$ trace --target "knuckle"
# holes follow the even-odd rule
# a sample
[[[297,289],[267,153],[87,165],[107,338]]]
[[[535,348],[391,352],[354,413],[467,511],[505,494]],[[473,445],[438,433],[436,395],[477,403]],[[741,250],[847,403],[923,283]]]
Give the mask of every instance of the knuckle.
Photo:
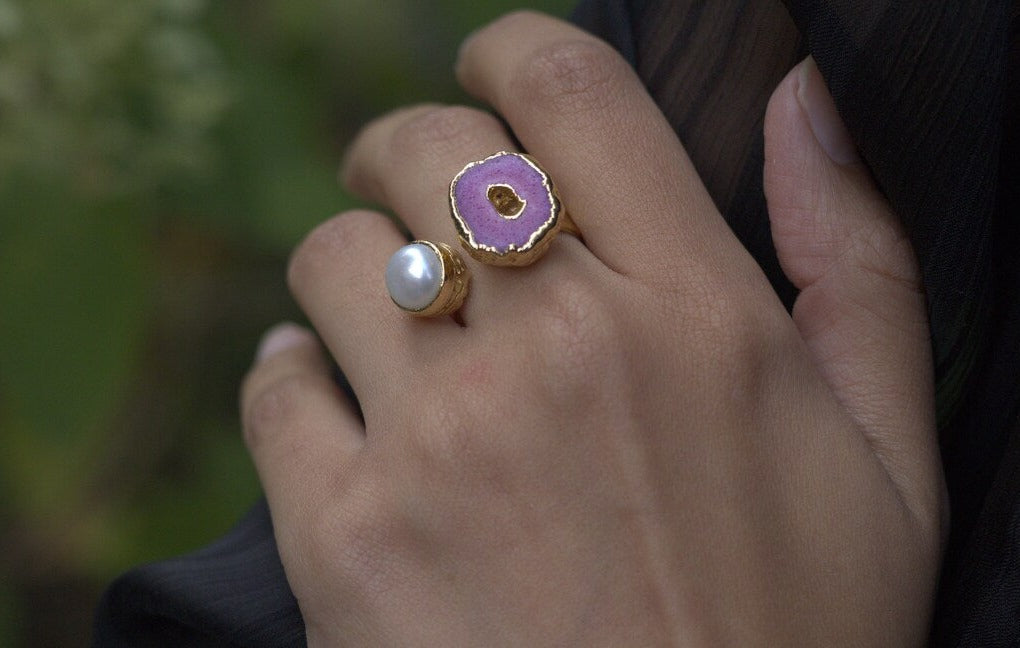
[[[498,398],[483,400],[461,392],[448,393],[423,409],[423,416],[430,422],[411,436],[409,447],[414,455],[414,463],[420,467],[440,489],[462,490],[467,487],[477,492],[490,488],[498,489],[506,485],[529,451],[529,444],[521,444],[521,436],[501,433],[528,413],[520,411],[520,401],[509,397],[505,390]]]
[[[775,344],[789,334],[791,323],[785,311],[761,296],[762,284],[751,281],[739,285],[730,277],[707,271],[698,273],[698,280],[690,283],[684,291],[684,298],[672,308],[678,309],[672,318],[679,322],[678,329],[683,340],[684,363],[703,376],[714,375],[728,381],[743,374],[752,375],[751,368],[756,367],[773,354]]]
[[[423,465],[427,466],[428,472],[440,480],[456,477],[464,464],[481,462],[490,452],[481,421],[463,413],[477,410],[466,406],[466,396],[454,394],[442,399],[433,399],[431,405],[423,410],[429,422],[414,438],[414,447]],[[500,406],[496,402],[491,409],[494,410]]]
[[[385,187],[378,177],[378,169],[381,163],[385,163],[396,126],[407,121],[417,115],[433,111],[442,106],[438,104],[419,104],[400,108],[370,121],[359,130],[352,140],[345,154],[341,164],[339,177],[344,187],[354,192],[372,196],[382,201],[385,196]]]
[[[297,247],[291,255],[287,270],[287,282],[292,292],[323,277],[328,277],[341,259],[352,249],[356,249],[360,241],[370,236],[380,216],[371,212],[354,211],[341,214],[325,221],[313,229]],[[352,267],[351,272],[357,271],[357,267]]]
[[[400,519],[395,513],[396,507],[391,504],[385,493],[370,480],[356,480],[357,484],[350,484],[332,504],[318,509],[309,524],[306,560],[312,568],[321,569],[321,565],[336,565],[337,585],[361,595],[368,594],[386,580],[386,575],[392,568],[394,552],[402,528]]]
[[[474,148],[483,133],[502,133],[502,127],[495,117],[482,111],[462,106],[444,106],[420,114],[408,120],[395,129],[389,153],[394,156],[395,161],[412,162],[416,168],[421,165],[448,159],[451,154],[458,154],[466,149]]]
[[[575,400],[582,394],[597,395],[601,390],[595,389],[600,381],[616,373],[606,369],[620,359],[622,342],[625,338],[619,322],[614,316],[615,308],[602,292],[582,278],[562,276],[546,285],[536,312],[539,318],[538,328],[541,332],[536,349],[539,354],[539,364],[548,392],[555,399],[569,398]]]
[[[263,444],[300,417],[302,411],[304,399],[316,388],[315,379],[307,374],[293,373],[281,377],[255,392],[248,401],[243,416],[243,427],[245,440],[249,447],[254,448]]]
[[[515,9],[503,15],[491,23],[490,29],[509,30],[516,31],[522,29],[529,29],[539,22],[548,20],[548,17],[536,11],[528,9]]]
[[[527,103],[542,111],[554,111],[559,114],[576,115],[609,109],[617,95],[612,89],[627,72],[626,63],[606,44],[589,40],[571,40],[556,42],[539,49],[524,62],[510,84],[514,95],[527,98]]]
[[[496,18],[470,35],[463,41],[461,54],[471,43],[513,38],[515,34],[528,33],[550,20],[548,16],[531,9],[515,9]]]
[[[705,309],[699,321],[697,337],[688,336],[689,340],[697,340],[697,344],[689,344],[688,352],[705,376],[713,376],[722,393],[743,392],[756,394],[760,384],[769,374],[768,367],[780,353],[780,349],[791,341],[792,326],[787,315],[779,309],[758,307],[761,300],[750,299],[731,287],[729,291],[721,292]]]

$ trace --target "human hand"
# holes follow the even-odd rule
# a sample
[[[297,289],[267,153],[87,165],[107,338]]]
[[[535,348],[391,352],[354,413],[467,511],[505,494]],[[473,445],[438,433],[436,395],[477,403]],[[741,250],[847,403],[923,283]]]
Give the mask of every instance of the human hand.
[[[241,394],[245,434],[271,508],[281,556],[313,645],[918,645],[926,636],[944,523],[924,300],[910,244],[854,154],[814,64],[804,62],[775,90],[766,121],[766,192],[775,242],[784,270],[801,291],[791,318],[717,212],[674,134],[629,67],[609,47],[563,22],[519,12],[482,29],[462,46],[456,74],[464,87],[504,116],[521,144],[548,169],[585,240],[560,235],[542,261],[526,268],[493,268],[468,261],[475,279],[461,318],[413,319],[394,309],[382,282],[382,268],[405,239],[387,217],[371,211],[346,212],[317,228],[294,254],[289,272],[291,289],[359,396],[364,424],[335,385],[311,333],[288,325],[268,335]],[[446,203],[448,182],[463,164],[514,145],[496,118],[470,108],[423,106],[395,112],[370,124],[352,146],[343,175],[351,189],[394,210],[418,238],[453,242]]]

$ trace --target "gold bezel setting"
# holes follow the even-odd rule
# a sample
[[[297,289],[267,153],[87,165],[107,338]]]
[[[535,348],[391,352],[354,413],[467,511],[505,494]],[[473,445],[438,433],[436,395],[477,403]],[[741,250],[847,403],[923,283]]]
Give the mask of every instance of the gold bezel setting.
[[[501,151],[482,159],[468,164],[451,180],[448,197],[451,215],[462,246],[474,258],[486,264],[500,266],[524,266],[535,262],[548,251],[548,246],[561,229],[575,234],[577,230],[570,220],[564,208],[551,178],[531,156],[521,153]],[[465,215],[457,194],[458,186],[466,174],[479,167],[491,164],[503,157],[515,158],[526,164],[509,172],[529,174],[516,183],[503,176],[488,177],[483,175],[472,181],[478,184],[477,190],[485,195],[485,201],[475,198],[476,204],[469,208],[477,210],[473,215]],[[517,240],[526,235],[526,241],[515,243],[484,241],[470,221],[486,218],[498,224],[502,221],[515,222],[512,226],[504,222],[501,228],[524,227],[525,231],[513,233]],[[492,187],[505,187],[513,194],[508,202],[520,208],[510,211],[493,198]],[[534,209],[547,209],[549,214],[542,213],[540,222],[523,222],[522,217],[530,203],[535,205]],[[483,214],[477,213],[478,205],[487,204],[492,209]],[[504,194],[500,201],[507,200]],[[540,185],[543,191],[537,191]]]
[[[414,240],[407,245],[421,245],[427,247],[435,254],[439,261],[442,269],[439,287],[436,295],[429,304],[420,309],[411,309],[402,305],[390,294],[391,301],[399,308],[405,312],[418,317],[434,317],[452,314],[460,308],[466,297],[471,276],[469,270],[461,257],[448,245],[444,243],[436,243],[424,240]]]

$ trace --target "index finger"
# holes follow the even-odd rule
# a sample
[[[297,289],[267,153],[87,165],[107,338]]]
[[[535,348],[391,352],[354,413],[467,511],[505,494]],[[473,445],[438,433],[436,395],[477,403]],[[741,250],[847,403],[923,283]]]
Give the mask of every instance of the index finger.
[[[614,270],[629,275],[661,277],[663,263],[744,252],[715,207],[679,140],[633,70],[609,45],[567,23],[533,12],[519,12],[500,19],[471,36],[461,48],[457,68],[458,78],[466,90],[492,105],[508,122],[519,140],[551,173],[567,206],[593,253]]]

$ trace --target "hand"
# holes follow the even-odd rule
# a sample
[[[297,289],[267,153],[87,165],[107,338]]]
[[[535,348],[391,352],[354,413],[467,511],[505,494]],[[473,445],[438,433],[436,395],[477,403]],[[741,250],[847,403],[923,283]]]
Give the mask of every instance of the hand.
[[[608,46],[560,21],[520,12],[487,26],[464,43],[456,70],[462,86],[503,115],[522,145],[550,172],[585,241],[561,234],[542,261],[522,270],[472,265],[473,287],[458,321],[413,319],[395,310],[383,287],[382,268],[405,239],[387,217],[371,211],[348,212],[321,225],[295,252],[288,275],[292,291],[360,397],[364,424],[335,387],[312,333],[287,325],[269,333],[242,391],[245,435],[269,501],[282,559],[313,645],[537,646],[542,645],[919,645],[926,635],[940,552],[944,510],[933,418],[933,393],[923,295],[910,245],[853,150],[811,60],[791,72],[772,97],[766,121],[766,189],[775,241],[784,270],[801,291],[791,318],[718,213],[674,134],[629,67]],[[446,205],[447,183],[463,164],[514,145],[497,118],[465,107],[418,106],[385,116],[366,127],[349,152],[343,176],[351,189],[396,211],[417,238],[454,242]]]

